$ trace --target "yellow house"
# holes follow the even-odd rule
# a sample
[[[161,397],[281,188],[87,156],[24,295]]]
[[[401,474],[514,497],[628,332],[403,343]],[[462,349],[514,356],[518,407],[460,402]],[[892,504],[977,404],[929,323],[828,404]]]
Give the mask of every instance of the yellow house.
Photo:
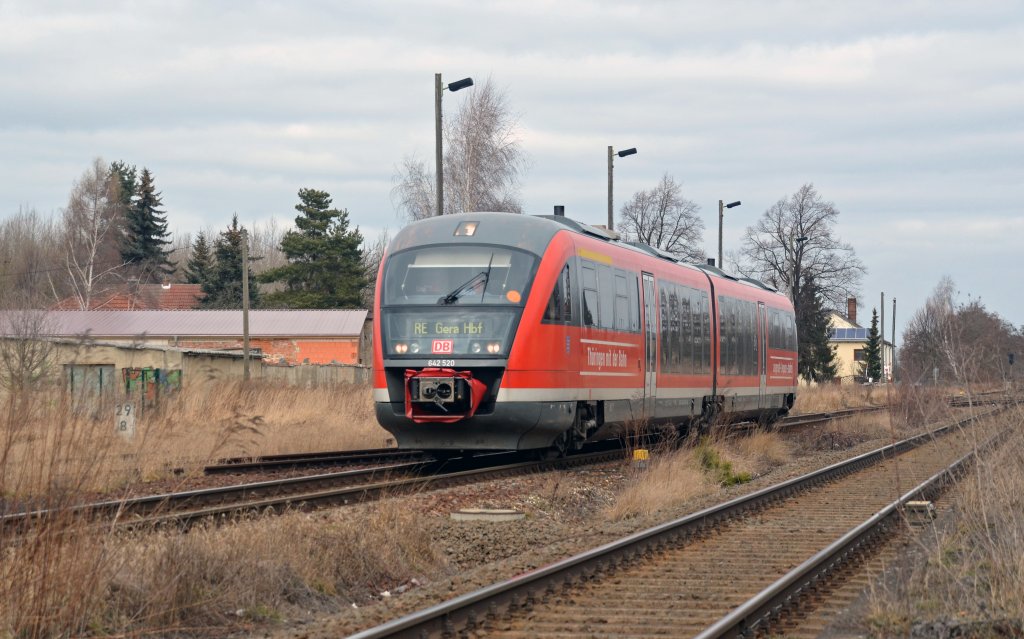
[[[864,374],[865,356],[869,329],[861,326],[857,323],[857,303],[855,298],[848,298],[847,303],[847,316],[835,311],[830,312],[829,322],[830,328],[830,343],[834,348],[838,379],[843,383],[865,382],[869,381]],[[893,345],[882,337],[882,360],[884,381],[891,381],[892,369]],[[869,380],[876,382],[880,380]]]

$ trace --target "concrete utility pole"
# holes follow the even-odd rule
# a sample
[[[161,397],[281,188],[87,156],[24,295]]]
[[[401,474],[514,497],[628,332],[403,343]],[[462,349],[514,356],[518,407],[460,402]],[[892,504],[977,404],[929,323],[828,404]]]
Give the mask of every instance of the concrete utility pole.
[[[624,157],[638,153],[636,148],[626,149],[615,153],[612,146],[608,146],[608,212],[607,227],[609,231],[613,230],[614,226],[613,195],[613,159],[614,155],[618,155],[618,157]]]
[[[243,330],[243,380],[247,382],[250,378],[249,322],[249,290],[248,273],[249,269],[248,260],[248,235],[247,230],[243,228],[241,232],[242,240],[241,246],[242,268],[242,308]]]
[[[435,141],[436,205],[435,215],[439,216],[444,214],[443,203],[443,183],[442,130],[442,96],[445,88],[452,92],[474,85],[472,78],[467,78],[451,83],[446,87],[443,83],[441,73],[435,73]]]
[[[607,184],[608,198],[607,221],[607,226],[608,230],[613,230],[614,219],[613,208],[613,147],[609,145],[607,148]]]
[[[891,322],[892,326],[891,330],[892,338],[892,362],[891,377],[894,383],[896,380],[896,367],[897,359],[896,355],[895,332],[896,299],[895,296],[892,300],[892,309]]]
[[[724,209],[731,208],[741,205],[741,201],[736,201],[728,204],[724,204],[723,200],[719,200],[718,204],[719,212],[719,223],[718,246],[718,263],[717,265],[719,269],[724,269],[723,252],[723,231]]]
[[[439,216],[443,214],[443,170],[442,147],[442,94],[443,90],[442,77],[440,73],[435,73],[435,150],[436,194],[436,210],[435,215]]]

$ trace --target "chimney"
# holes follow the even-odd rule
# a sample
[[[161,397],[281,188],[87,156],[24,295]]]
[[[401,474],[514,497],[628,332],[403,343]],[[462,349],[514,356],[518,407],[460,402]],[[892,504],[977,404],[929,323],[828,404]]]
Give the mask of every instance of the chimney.
[[[707,264],[711,266],[715,266],[716,259],[712,257],[708,257],[707,260]]]
[[[855,297],[849,297],[847,300],[847,318],[852,324],[857,324],[857,301]]]
[[[564,216],[564,205],[554,205],[554,216]]]

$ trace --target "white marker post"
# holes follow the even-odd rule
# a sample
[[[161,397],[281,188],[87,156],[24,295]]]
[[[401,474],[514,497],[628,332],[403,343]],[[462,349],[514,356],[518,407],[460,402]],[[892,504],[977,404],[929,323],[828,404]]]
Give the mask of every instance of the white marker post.
[[[132,439],[135,434],[135,407],[133,402],[124,402],[126,403],[116,405],[115,416],[115,429],[117,433],[126,439]]]

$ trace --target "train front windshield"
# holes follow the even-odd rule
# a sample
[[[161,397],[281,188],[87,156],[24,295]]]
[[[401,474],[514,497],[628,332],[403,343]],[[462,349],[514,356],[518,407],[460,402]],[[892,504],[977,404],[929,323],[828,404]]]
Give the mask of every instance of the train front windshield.
[[[385,351],[391,356],[491,356],[507,354],[513,330],[526,299],[537,259],[528,253],[506,248],[461,245],[428,247],[401,252],[389,258],[385,269],[382,293],[382,326],[384,330]]]

